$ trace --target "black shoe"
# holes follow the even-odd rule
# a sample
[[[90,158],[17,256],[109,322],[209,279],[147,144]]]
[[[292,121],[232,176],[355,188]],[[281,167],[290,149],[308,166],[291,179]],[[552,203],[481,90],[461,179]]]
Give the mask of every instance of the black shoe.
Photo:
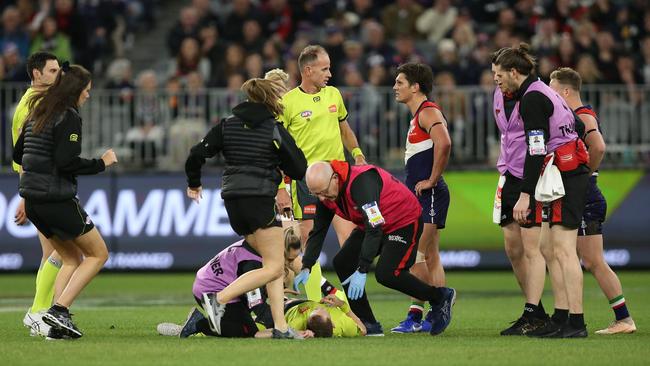
[[[46,338],[46,340],[50,341],[53,340],[65,340],[72,339],[69,335],[68,337],[68,332],[65,330],[59,328],[51,327]]]
[[[586,338],[588,335],[586,324],[578,328],[574,327],[568,322],[562,326],[560,330],[553,335],[547,338]]]
[[[183,325],[179,334],[179,338],[186,338],[192,335],[199,333],[200,331],[198,328],[198,322],[203,319],[207,319],[203,315],[197,308],[193,308],[188,316],[187,320]]]
[[[75,325],[72,321],[70,312],[64,311],[59,311],[51,307],[43,316],[43,321],[52,327],[59,329],[64,330],[70,338],[79,338],[83,336],[83,334]]]
[[[373,323],[369,322],[363,322],[366,327],[366,336],[384,336],[384,333],[382,325],[378,322]]]
[[[525,335],[529,332],[539,328],[545,326],[547,322],[547,319],[528,318],[523,316],[518,319],[519,320],[514,321],[510,327],[500,332],[500,335],[505,336],[521,336]]]
[[[559,323],[549,318],[544,326],[539,327],[526,333],[527,336],[531,337],[542,338],[546,338],[551,337],[562,329],[563,323]]]

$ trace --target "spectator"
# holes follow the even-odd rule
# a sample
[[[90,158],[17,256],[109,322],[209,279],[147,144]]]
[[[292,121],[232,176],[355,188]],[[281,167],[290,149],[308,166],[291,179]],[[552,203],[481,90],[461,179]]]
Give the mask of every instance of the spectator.
[[[203,80],[209,80],[211,67],[208,59],[202,55],[199,43],[195,38],[188,37],[182,41],[180,50],[176,58],[172,60],[170,60],[168,74],[169,77],[173,76],[183,78],[187,77],[187,75],[193,72],[198,72]]]
[[[193,145],[203,137],[208,126],[209,106],[207,95],[201,75],[197,72],[190,72],[187,76],[185,93],[182,93],[178,99],[178,116],[170,127],[167,150],[169,154],[167,163],[172,167],[182,166],[188,151]],[[176,88],[173,84],[171,88]]]
[[[541,80],[548,84],[550,81],[550,74],[559,67],[555,62],[554,59],[548,56],[544,56],[538,59],[538,75]]]
[[[609,22],[607,27],[614,37],[617,43],[622,45],[625,50],[629,51],[633,49],[635,40],[639,33],[638,27],[633,23],[627,5],[622,5],[617,10],[615,20],[614,22]]]
[[[198,21],[199,28],[211,27],[215,27],[220,30],[220,24],[219,17],[212,7],[211,0],[192,0],[192,7],[196,10]]]
[[[551,18],[544,18],[539,21],[535,35],[531,39],[531,46],[538,57],[547,56],[555,54],[560,41],[560,37],[556,30],[555,20]]]
[[[599,69],[594,59],[591,55],[587,54],[582,54],[578,59],[576,66],[576,70],[580,75],[584,84],[595,84],[603,82],[602,74]]]
[[[28,57],[29,45],[29,37],[22,26],[21,16],[18,8],[9,5],[2,13],[2,29],[0,35],[0,50],[4,50],[9,44],[14,44],[18,50],[18,53],[21,59],[25,59]]]
[[[263,61],[261,55],[258,53],[250,53],[245,60],[245,67],[247,79],[256,78],[263,78],[264,74]]]
[[[13,42],[5,45],[2,51],[2,63],[4,67],[3,71],[0,74],[4,75],[0,80],[7,82],[27,82],[30,80],[26,70],[25,62],[21,59],[18,47]]]
[[[617,73],[617,78],[613,81],[618,84],[623,84],[627,86],[630,103],[636,106],[641,100],[641,94],[637,87],[641,76],[638,74],[638,70],[635,66],[634,60],[632,56],[628,54],[621,54],[616,61]]]
[[[521,34],[525,33],[525,29],[521,27],[518,23],[515,11],[510,8],[504,8],[499,11],[498,16],[497,25],[498,29],[506,30],[511,34]]]
[[[233,43],[228,45],[226,49],[224,62],[219,71],[212,77],[211,85],[219,87],[226,87],[228,78],[231,74],[238,73],[245,74],[245,70],[244,66],[245,62],[245,53],[243,48],[239,44]]]
[[[477,38],[472,26],[471,21],[467,19],[459,18],[452,32],[451,37],[455,43],[457,47],[458,56],[461,60],[465,59],[469,59],[472,52],[476,47],[477,42]]]
[[[262,35],[262,29],[260,24],[258,20],[252,19],[248,19],[242,26],[242,32],[243,36],[242,45],[248,53],[261,53],[264,45],[264,39]]]
[[[276,68],[282,68],[283,64],[282,59],[280,52],[280,47],[279,43],[271,39],[267,39],[264,44],[262,51],[263,61],[264,62],[263,67],[264,70],[270,70]]]
[[[434,79],[434,99],[444,112],[448,122],[450,135],[454,145],[460,147],[453,151],[456,152],[456,158],[463,158],[462,152],[466,145],[466,141],[463,139],[465,127],[465,123],[467,119],[466,112],[466,97],[464,93],[456,89],[456,81],[452,73],[448,72],[441,72],[436,75]]]
[[[138,75],[136,82],[137,91],[135,97],[135,113],[134,126],[126,133],[126,141],[132,150],[136,162],[140,163],[144,166],[155,166],[156,162],[162,151],[164,134],[164,129],[162,117],[162,111],[163,103],[158,94],[158,82],[156,74],[153,70],[145,70]]]
[[[294,21],[292,17],[293,16],[291,7],[288,4],[288,0],[270,0],[266,2],[263,12],[266,16],[265,21],[265,28],[271,38],[287,42],[291,42],[294,29]]]
[[[324,47],[330,58],[330,70],[333,77],[329,84],[336,85],[343,82],[339,77],[341,73],[339,70],[339,66],[345,57],[345,53],[343,45],[345,38],[342,28],[334,23],[330,23],[326,27],[325,31],[326,35]],[[306,44],[296,49],[295,55],[299,54]]]
[[[573,69],[575,66],[575,51],[573,38],[570,34],[566,33],[560,37],[560,41],[558,45],[557,52],[557,57],[555,57],[555,62],[557,65],[557,67],[569,67]]]
[[[179,20],[170,31],[167,38],[167,45],[169,50],[170,56],[175,57],[178,55],[183,40],[187,38],[194,38],[198,39],[199,25],[199,16],[197,10],[192,7],[184,7],[181,11]]]
[[[210,75],[216,75],[222,67],[223,63],[223,58],[226,48],[225,44],[220,40],[217,25],[208,25],[201,28],[199,32],[199,38],[202,58],[203,57],[210,61]],[[209,86],[212,86],[211,82]]]
[[[209,104],[207,98],[207,92],[205,88],[203,80],[199,72],[189,72],[185,80],[185,92],[182,96],[179,106],[179,117],[200,121],[206,126],[209,119]]]
[[[370,58],[378,56],[381,57],[382,63],[385,63],[391,61],[395,55],[395,50],[385,39],[384,29],[382,25],[374,21],[368,21],[364,27],[366,37],[364,40],[366,57]]]
[[[562,33],[567,32],[571,33],[577,22],[577,19],[582,15],[587,13],[587,8],[580,5],[574,7],[574,2],[571,0],[558,0],[549,3],[549,8],[546,13],[555,20],[558,32]]]
[[[646,84],[650,84],[650,35],[643,38],[640,42],[640,61],[639,63],[641,75],[641,81]]]
[[[416,48],[414,39],[411,37],[406,35],[402,35],[397,38],[395,42],[396,54],[390,62],[391,71],[391,75],[394,75],[396,70],[399,65],[410,62],[417,63],[426,63],[423,56],[421,54]]]
[[[610,83],[617,79],[617,74],[615,54],[614,50],[615,44],[612,34],[606,31],[600,31],[597,35],[596,42],[598,47],[597,62],[598,68],[602,73],[604,81]]]
[[[614,8],[610,0],[595,0],[588,10],[589,18],[596,24],[602,26],[607,25],[611,21],[612,13],[614,12]]]
[[[434,75],[443,72],[448,72],[452,74],[455,80],[461,83],[459,79],[463,78],[458,59],[456,46],[453,40],[449,39],[443,39],[438,44],[437,53],[433,63],[433,67],[432,68]]]
[[[338,80],[343,80],[348,85],[349,85],[348,81],[352,80],[354,85],[362,86],[364,83],[364,76],[366,73],[366,64],[362,45],[360,42],[352,40],[348,40],[344,42],[344,47],[345,57],[342,62],[342,67],[339,69],[341,73],[338,78]],[[348,73],[352,73],[356,72],[361,80],[359,81],[356,79],[357,75],[350,76],[348,80]]]
[[[73,56],[69,37],[61,32],[58,31],[56,19],[52,17],[46,17],[42,23],[40,33],[35,37],[30,50],[30,53],[34,53],[40,51],[49,52],[55,55],[59,60],[73,62]]]
[[[574,44],[577,54],[581,54],[588,53],[594,55],[597,53],[597,47],[594,40],[595,39],[596,29],[594,24],[588,21],[584,21],[577,25],[574,34]]]
[[[254,19],[260,21],[262,17],[261,13],[252,5],[250,0],[233,0],[232,11],[227,17],[225,22],[223,35],[226,40],[233,42],[241,42],[243,39],[241,29],[241,25],[250,19]]]
[[[348,2],[347,3],[347,8],[344,17],[346,24],[346,29],[348,29],[354,34],[358,35],[368,22],[376,23],[380,21],[381,15],[379,8],[372,0],[353,0]]]
[[[88,57],[87,49],[88,43],[88,34],[86,24],[83,18],[75,7],[73,0],[54,0],[54,11],[53,15],[56,20],[58,30],[69,37],[73,56],[75,62],[89,69],[92,69],[92,63]]]
[[[133,76],[131,61],[122,57],[121,59],[116,59],[112,61],[107,70],[108,83],[104,87],[109,90],[117,91],[119,96],[120,104],[130,103],[133,99],[135,91],[135,87],[132,80]],[[114,97],[110,94],[110,98]]]
[[[494,49],[498,50],[499,49],[512,46],[515,42],[511,33],[507,30],[503,29],[498,29],[494,35],[492,41],[494,45]]]
[[[423,10],[423,8],[413,0],[397,0],[396,2],[385,7],[382,14],[382,19],[385,27],[387,38],[392,39],[400,35],[407,35],[413,37],[417,37],[418,31],[416,28],[416,22]]]

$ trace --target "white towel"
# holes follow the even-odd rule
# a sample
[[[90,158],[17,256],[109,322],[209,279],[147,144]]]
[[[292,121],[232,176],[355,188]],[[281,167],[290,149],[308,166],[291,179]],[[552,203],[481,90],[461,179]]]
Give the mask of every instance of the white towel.
[[[501,218],[502,196],[502,189],[505,183],[506,177],[502,175],[498,181],[497,189],[495,193],[494,203],[493,210],[493,221],[496,225],[501,223]]]
[[[539,202],[551,202],[564,196],[565,192],[562,179],[561,174],[557,166],[553,164],[554,158],[554,154],[548,154],[551,156],[546,158],[542,173],[537,183],[535,191],[535,200]]]

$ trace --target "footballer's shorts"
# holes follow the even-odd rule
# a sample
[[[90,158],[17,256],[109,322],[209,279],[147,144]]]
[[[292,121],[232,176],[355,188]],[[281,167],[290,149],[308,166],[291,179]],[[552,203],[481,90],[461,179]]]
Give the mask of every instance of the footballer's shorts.
[[[301,180],[293,180],[291,188],[292,194],[294,218],[298,220],[312,220],[315,218],[316,210],[316,205],[318,201],[318,198],[310,194],[305,179]]]
[[[578,230],[578,236],[601,235],[603,223],[605,220],[607,209],[607,203],[602,193],[597,185],[597,176],[593,175],[589,178],[585,208],[583,214],[581,224]]]
[[[537,203],[536,207],[538,223],[543,221],[548,222],[550,226],[557,225],[561,225],[569,229],[577,229],[581,226],[587,195],[587,190],[589,182],[589,175],[588,171],[583,170],[579,172],[572,172],[569,174],[562,173],[562,179],[565,191],[565,196],[547,204]]]
[[[448,188],[443,178],[441,177],[436,186],[431,189],[422,191],[420,196],[416,196],[422,208],[422,212],[421,216],[423,223],[436,224],[438,229],[444,229],[445,227],[448,210],[450,203],[450,196]],[[413,192],[415,192],[415,187],[407,187]]]
[[[506,226],[513,222],[516,222],[513,217],[513,209],[519,198],[521,191],[522,183],[522,179],[518,178],[507,172],[504,174],[505,178],[505,182],[502,188],[501,195],[501,215],[500,226]],[[538,216],[541,217],[541,212],[535,211],[536,203],[533,195],[531,195],[529,205],[530,211],[525,224],[520,224],[521,227],[528,228],[535,226],[539,226],[538,220]]]
[[[89,216],[81,206],[77,197],[69,200],[54,202],[42,202],[25,199],[25,211],[27,217],[38,230],[41,233],[47,238],[55,236],[62,240],[71,240],[85,234],[93,229],[94,225]]]
[[[255,196],[250,197],[234,198],[224,200],[224,205],[226,209],[231,227],[237,234],[242,236],[252,234],[257,230],[276,226],[281,228],[281,222],[277,220],[275,201],[275,197]]]

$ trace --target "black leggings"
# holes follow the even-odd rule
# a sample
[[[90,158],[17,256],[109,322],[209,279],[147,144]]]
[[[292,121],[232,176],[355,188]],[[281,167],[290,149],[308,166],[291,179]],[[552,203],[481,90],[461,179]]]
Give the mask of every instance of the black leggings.
[[[443,297],[441,289],[429,285],[412,275],[409,271],[415,260],[419,240],[422,233],[422,222],[421,217],[418,221],[389,233],[384,234],[379,252],[379,257],[375,271],[376,280],[381,284],[387,287],[401,292],[415,298],[428,301],[434,304],[439,304]],[[334,267],[341,282],[347,278],[357,270],[361,248],[365,233],[356,228],[351,234],[333,260]],[[356,315],[364,322],[376,322],[375,318],[367,298],[365,290],[362,297],[356,300],[349,300],[351,308]],[[344,286],[347,294],[348,285]]]

